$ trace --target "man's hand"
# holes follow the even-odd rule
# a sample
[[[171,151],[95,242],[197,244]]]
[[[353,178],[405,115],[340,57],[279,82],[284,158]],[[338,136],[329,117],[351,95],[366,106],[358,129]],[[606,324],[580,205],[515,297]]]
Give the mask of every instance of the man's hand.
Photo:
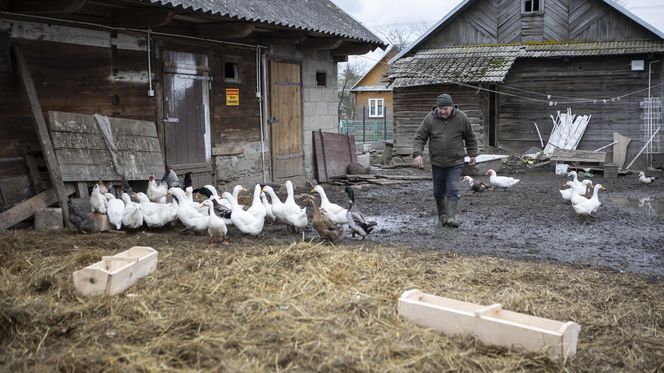
[[[416,158],[415,156],[414,162],[415,166],[420,167],[418,168],[423,168],[424,166],[424,161],[422,156],[417,156]]]
[[[476,164],[476,157],[469,157],[469,165],[473,166],[474,165]]]

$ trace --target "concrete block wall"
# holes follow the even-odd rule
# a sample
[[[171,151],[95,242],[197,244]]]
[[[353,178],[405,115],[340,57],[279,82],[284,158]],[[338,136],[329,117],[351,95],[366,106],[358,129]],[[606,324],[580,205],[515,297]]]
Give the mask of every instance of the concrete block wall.
[[[337,65],[327,51],[316,52],[305,53],[302,68],[303,94],[303,116],[304,152],[304,175],[307,180],[313,179],[315,175],[313,159],[313,143],[312,132],[320,129],[326,132],[338,132],[338,117],[337,78]],[[326,72],[326,86],[316,86],[316,72]]]

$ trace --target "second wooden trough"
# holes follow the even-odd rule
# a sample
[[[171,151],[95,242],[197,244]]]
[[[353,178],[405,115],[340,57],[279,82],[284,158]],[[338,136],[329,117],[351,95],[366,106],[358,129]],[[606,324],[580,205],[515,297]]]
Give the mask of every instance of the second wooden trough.
[[[561,358],[565,359],[575,354],[580,326],[573,322],[562,322],[504,310],[497,304],[489,306],[484,306],[428,294],[416,289],[403,292],[398,302],[398,312],[401,317],[417,324],[449,335],[464,334],[473,335],[484,343],[538,352],[543,352],[555,359]]]
[[[127,289],[135,283],[141,278],[146,276],[155,270],[157,266],[158,252],[154,249],[150,247],[140,246],[134,246],[127,250],[113,256],[104,256],[102,260],[87,267],[81,269],[73,273],[73,278],[75,286],[78,292],[86,296],[90,296],[103,294],[110,295],[119,293]]]

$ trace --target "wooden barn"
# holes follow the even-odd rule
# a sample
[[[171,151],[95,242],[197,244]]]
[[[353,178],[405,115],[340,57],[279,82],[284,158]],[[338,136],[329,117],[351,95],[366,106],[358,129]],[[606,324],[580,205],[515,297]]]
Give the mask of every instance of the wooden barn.
[[[182,176],[190,171],[194,185],[269,182],[313,177],[312,130],[338,131],[336,84],[337,64],[353,54],[362,54],[384,45],[382,41],[330,1],[284,0],[60,0],[54,1],[0,0],[0,205],[2,209],[50,188],[52,179],[62,203],[65,184],[77,185],[82,195],[91,180],[116,180],[121,172],[130,180],[147,180],[150,172],[160,179],[166,164]],[[110,128],[112,144],[102,132],[102,120]],[[113,158],[108,151],[111,145],[117,150]]]
[[[393,65],[389,73],[394,95],[395,149],[400,154],[410,154],[416,129],[440,93],[450,93],[458,106],[468,114],[482,145],[498,147],[520,154],[533,146],[541,146],[534,122],[538,125],[545,143],[553,127],[552,117],[570,108],[574,114],[593,115],[577,150],[594,150],[612,143],[614,131],[631,139],[626,158],[632,160],[661,122],[661,98],[664,90],[662,69],[664,34],[612,0],[465,0],[416,41],[390,61]],[[659,131],[648,148],[653,167],[664,166],[664,131]],[[646,157],[640,157],[632,168],[645,167]],[[646,100],[650,95],[654,104],[649,109]],[[611,158],[611,150],[609,146],[607,157],[608,162]]]

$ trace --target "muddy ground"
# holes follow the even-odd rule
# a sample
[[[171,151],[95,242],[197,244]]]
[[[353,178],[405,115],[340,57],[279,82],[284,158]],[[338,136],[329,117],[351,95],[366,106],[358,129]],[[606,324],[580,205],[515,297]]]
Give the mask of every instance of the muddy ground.
[[[566,177],[555,174],[552,168],[505,168],[499,174],[516,177],[522,181],[508,191],[491,191],[474,195],[465,183],[461,186],[462,198],[459,204],[460,228],[441,228],[436,220],[431,181],[421,181],[382,186],[376,185],[356,185],[356,202],[368,218],[378,222],[378,228],[364,241],[352,237],[347,230],[338,243],[369,247],[374,246],[387,246],[458,253],[464,255],[481,255],[534,262],[555,262],[608,269],[612,271],[639,273],[664,278],[664,178],[651,185],[641,185],[636,174],[620,176],[616,179],[605,179],[600,175],[592,176],[593,181],[603,184],[607,190],[599,195],[602,205],[594,217],[587,219],[576,215],[570,204],[562,199],[558,191]],[[235,227],[229,227],[229,249],[239,249],[264,244],[279,244],[301,240],[302,236],[288,232],[285,226],[278,224],[266,225],[260,237],[243,237]],[[182,227],[173,227],[154,232],[128,232],[126,237],[121,237],[116,233],[100,233],[101,237],[120,242],[138,240],[143,245],[159,246],[164,241],[185,240],[208,244],[205,235],[193,235],[186,232],[180,233]],[[323,184],[331,201],[346,206],[348,199],[342,186]],[[385,170],[373,167],[372,173],[429,176],[431,171],[411,168]],[[319,239],[310,225],[304,235],[306,241]],[[240,198],[241,203],[250,204],[251,194],[243,193]],[[296,185],[296,194],[309,192],[303,185]],[[76,246],[81,235],[71,234],[72,245]],[[277,190],[279,197],[285,198],[285,187]],[[488,182],[488,176],[475,176],[476,180]]]
[[[423,249],[444,250],[463,254],[491,256],[529,261],[560,262],[606,268],[616,271],[640,273],[664,277],[664,183],[661,179],[650,185],[641,185],[636,174],[622,175],[615,179],[604,179],[601,174],[590,178],[596,183],[601,183],[607,190],[599,195],[602,205],[594,217],[587,219],[577,216],[570,204],[562,199],[559,193],[560,186],[567,178],[556,174],[552,168],[503,169],[503,175],[519,178],[521,182],[508,191],[498,191],[473,194],[465,184],[461,186],[462,198],[459,204],[461,228],[439,228],[435,215],[435,208],[430,181],[384,186],[361,187],[356,193],[356,199],[363,212],[379,222],[379,228],[368,240],[385,245],[392,244]],[[328,194],[333,202],[343,200],[342,187],[327,186]],[[406,169],[402,171],[413,175],[428,175],[428,170]],[[488,176],[475,176],[476,180],[488,181]],[[374,170],[379,174],[386,171]]]

